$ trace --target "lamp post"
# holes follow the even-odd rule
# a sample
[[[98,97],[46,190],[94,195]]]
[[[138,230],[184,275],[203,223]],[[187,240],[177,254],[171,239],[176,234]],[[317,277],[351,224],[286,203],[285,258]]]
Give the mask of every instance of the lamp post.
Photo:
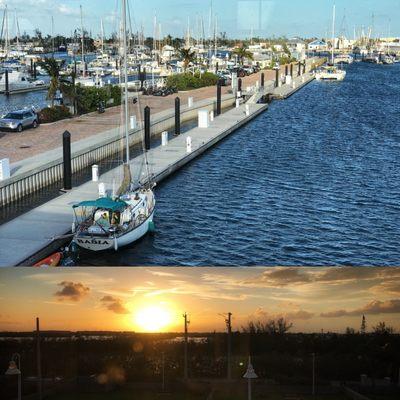
[[[248,381],[248,400],[251,400],[252,396],[251,385],[251,381],[252,379],[256,379],[258,377],[254,370],[254,369],[251,363],[251,359],[249,355],[249,357],[248,364],[246,373],[243,376],[244,379],[245,377]]]
[[[6,372],[4,373],[7,375],[17,375],[18,377],[18,400],[21,400],[21,359],[20,354],[16,353],[14,354],[13,354],[9,364],[9,366]]]

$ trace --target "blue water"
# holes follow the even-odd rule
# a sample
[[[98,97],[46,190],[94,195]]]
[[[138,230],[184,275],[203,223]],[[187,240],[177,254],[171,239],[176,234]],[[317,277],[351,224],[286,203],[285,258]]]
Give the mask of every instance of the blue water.
[[[312,83],[286,101],[274,101],[269,110],[161,184],[157,190],[158,207],[155,221],[156,233],[119,252],[82,256],[81,264],[110,265],[246,265],[320,266],[341,265],[362,266],[399,265],[400,167],[400,65],[390,66],[357,63],[349,66],[346,80],[342,83]]]

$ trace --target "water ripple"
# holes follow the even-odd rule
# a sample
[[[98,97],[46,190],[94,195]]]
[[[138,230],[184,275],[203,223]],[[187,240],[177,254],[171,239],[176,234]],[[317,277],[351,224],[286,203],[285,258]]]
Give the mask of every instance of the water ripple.
[[[83,256],[82,263],[116,265],[304,265],[314,266],[335,265],[400,265],[398,245],[400,241],[399,213],[400,135],[400,114],[397,100],[400,96],[399,65],[388,67],[354,63],[349,69],[346,81],[341,84],[330,84],[314,82],[286,101],[274,102],[269,110],[164,182],[157,189],[158,207],[155,220],[156,232],[154,236],[148,236],[133,246],[117,253]]]

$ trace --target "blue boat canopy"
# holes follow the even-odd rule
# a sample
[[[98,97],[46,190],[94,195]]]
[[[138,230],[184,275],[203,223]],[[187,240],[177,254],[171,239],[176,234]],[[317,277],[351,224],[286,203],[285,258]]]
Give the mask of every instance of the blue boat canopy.
[[[84,207],[91,207],[102,208],[110,210],[114,212],[115,211],[122,211],[128,206],[127,203],[121,200],[113,200],[110,198],[100,198],[96,200],[94,200],[84,201],[80,203],[73,206],[73,208]]]

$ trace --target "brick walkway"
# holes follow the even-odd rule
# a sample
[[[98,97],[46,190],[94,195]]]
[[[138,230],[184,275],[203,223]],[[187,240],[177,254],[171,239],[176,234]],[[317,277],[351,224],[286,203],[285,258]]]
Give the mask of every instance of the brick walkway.
[[[37,129],[31,129],[24,131],[20,134],[13,132],[0,132],[0,159],[5,158],[9,158],[11,163],[24,159],[61,146],[63,131],[68,130],[71,134],[71,140],[74,142],[119,126],[121,125],[120,107],[113,107],[106,110],[105,114],[100,114],[94,113],[49,124],[39,126]],[[138,120],[142,119],[139,115],[145,106],[151,107],[152,114],[174,107],[175,95],[166,97],[146,96],[141,96],[138,105],[130,104],[129,115],[136,115]],[[185,92],[180,92],[181,104],[187,104],[188,97],[193,97],[195,102],[203,99],[216,97],[216,87],[208,87]],[[260,80],[260,72],[247,77],[243,78],[243,87],[254,85],[257,80]],[[275,76],[275,71],[264,71],[265,75],[265,80],[273,80]],[[222,87],[222,94],[227,94],[231,87]]]

